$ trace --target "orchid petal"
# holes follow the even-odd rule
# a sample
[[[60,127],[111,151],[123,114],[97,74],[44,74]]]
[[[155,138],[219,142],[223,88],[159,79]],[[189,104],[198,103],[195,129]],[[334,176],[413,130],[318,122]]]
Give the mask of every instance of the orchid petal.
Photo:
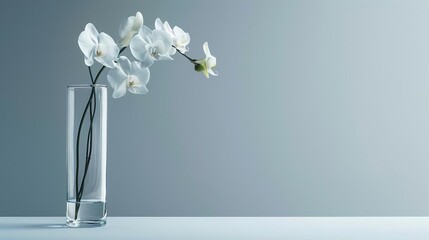
[[[159,55],[164,54],[167,52],[166,49],[166,47],[163,41],[159,40],[156,41],[149,47],[156,48]]]
[[[114,90],[112,97],[114,98],[118,98],[123,96],[126,92],[126,82],[127,76],[122,70],[118,64],[118,67],[114,69],[111,69],[108,74],[107,77],[108,82],[110,85]]]
[[[216,66],[216,57],[212,56],[211,55],[208,59],[207,57],[206,63],[207,61],[207,66],[208,68],[212,68]]]
[[[126,93],[127,88],[126,87],[127,82],[125,81],[124,81],[117,87],[119,88],[114,89],[114,91],[112,97],[116,99],[117,98],[119,98],[125,95]]]
[[[117,60],[119,67],[117,68],[120,68],[122,72],[126,75],[129,75],[131,72],[131,63],[127,57],[123,56],[121,56],[120,58],[119,56],[118,62]]]
[[[123,38],[127,37],[130,32],[134,32],[134,34],[137,33],[143,24],[143,17],[141,13],[137,11],[136,16],[131,16],[121,22],[119,29],[119,35],[122,39]]]
[[[84,59],[85,63],[87,66],[92,66],[94,62],[93,55],[93,51],[92,51],[90,56],[86,57],[85,55]]]
[[[119,34],[120,38],[125,38],[132,30],[132,28],[135,18],[134,16],[130,16],[125,20],[121,22],[119,29]]]
[[[138,86],[129,87],[128,90],[130,93],[137,94],[146,94],[148,91],[147,87],[144,85],[136,85]]]
[[[133,56],[137,59],[141,61],[143,61],[146,59],[147,51],[146,47],[146,43],[140,33],[131,40],[130,45],[130,49]]]
[[[208,42],[205,42],[203,45],[203,49],[206,56],[207,59],[210,55],[211,56],[210,50],[209,49]]]
[[[133,36],[136,35],[143,24],[143,17],[141,13],[137,11],[136,16],[131,16],[129,17],[120,24],[119,31],[119,35],[121,39],[118,44],[122,47],[128,46]]]
[[[149,67],[153,64],[155,60],[151,55],[147,54],[147,55],[141,62],[141,66],[144,67],[148,68]]]
[[[176,48],[172,48],[174,47],[170,48],[170,50],[168,54],[170,55],[174,55],[176,52]]]
[[[173,59],[170,55],[166,54],[164,55],[159,55],[158,61],[159,60],[173,60]]]
[[[144,41],[144,42],[149,44],[153,42],[152,39],[152,30],[146,26],[144,25],[143,25],[139,32],[139,34],[142,38]]]
[[[114,41],[110,36],[102,32],[99,36],[99,43],[97,46],[96,53],[94,58],[99,62],[105,66],[110,68],[114,68],[116,65],[115,61],[117,60],[117,57],[119,53],[119,48]]]
[[[119,88],[120,87],[122,83],[126,81],[127,76],[120,67],[118,64],[118,67],[110,70],[107,75],[107,79],[109,84],[114,90]]]
[[[164,28],[165,32],[167,32],[170,36],[174,36],[173,31],[171,27],[167,21],[165,21],[164,24]]]
[[[89,32],[85,31],[84,31],[80,33],[78,40],[78,44],[81,50],[86,57],[92,57],[92,53],[96,44],[96,42],[92,40],[92,39]]]
[[[209,74],[207,70],[204,70],[203,73],[206,78],[209,78]]]
[[[214,76],[218,76],[218,72],[214,70],[210,69],[208,69],[208,73]]]
[[[173,28],[173,32],[176,37],[180,36],[185,35],[185,33],[180,27],[176,26]]]
[[[130,75],[133,75],[137,77],[141,83],[141,84],[145,85],[148,83],[150,76],[150,72],[148,68],[147,67],[143,67],[140,63],[134,61],[131,65]]]
[[[132,26],[132,31],[138,32],[142,25],[143,25],[144,21],[143,15],[138,11],[136,14],[135,19],[134,17],[134,22]]]
[[[157,18],[155,21],[155,29],[158,30],[164,30],[164,26],[161,20],[159,19],[161,18]]]
[[[85,27],[85,33],[86,31],[89,35],[89,36],[94,43],[97,43],[98,41],[97,39],[99,34],[97,30],[93,24],[92,23],[88,23]]]

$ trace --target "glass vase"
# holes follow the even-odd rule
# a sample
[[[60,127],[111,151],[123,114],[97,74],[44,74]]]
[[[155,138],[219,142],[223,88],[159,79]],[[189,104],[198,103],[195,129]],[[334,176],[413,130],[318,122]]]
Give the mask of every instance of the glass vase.
[[[68,104],[67,115],[67,201],[66,222],[69,227],[79,227],[104,226],[106,223],[106,152],[107,144],[107,90],[106,86],[97,84],[93,85],[85,84],[80,85],[72,85],[67,87]]]

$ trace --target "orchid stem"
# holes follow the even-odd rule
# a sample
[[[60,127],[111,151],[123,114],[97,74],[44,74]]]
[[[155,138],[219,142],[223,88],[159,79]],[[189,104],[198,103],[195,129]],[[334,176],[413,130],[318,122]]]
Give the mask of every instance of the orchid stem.
[[[187,55],[183,53],[173,45],[171,46],[176,49],[176,51],[186,58],[191,62],[194,64],[197,64],[194,62],[198,60],[194,59],[193,59],[188,56]]]
[[[90,78],[93,85],[94,83],[94,81],[92,73],[91,68],[92,67],[88,66],[88,71],[89,69]]]
[[[90,65],[88,67],[90,78],[92,84],[91,86],[92,88],[90,96],[86,105],[79,124],[76,142],[76,158],[75,189],[76,199],[75,214],[74,218],[77,220],[81,200],[83,196],[84,185],[88,170],[91,158],[92,153],[93,139],[93,122],[96,111],[96,101],[95,86],[101,74],[106,67],[104,65],[99,71],[94,79],[93,76]],[[80,137],[85,116],[90,108],[90,119],[88,133],[87,137],[85,165],[83,177],[79,188],[79,152]],[[119,52],[118,57],[126,48],[127,47],[123,47]]]

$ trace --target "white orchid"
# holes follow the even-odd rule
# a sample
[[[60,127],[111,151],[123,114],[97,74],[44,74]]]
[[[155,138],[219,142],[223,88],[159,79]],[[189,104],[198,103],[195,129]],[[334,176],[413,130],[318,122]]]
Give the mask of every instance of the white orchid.
[[[114,91],[112,97],[115,98],[119,98],[125,95],[127,90],[131,93],[136,94],[144,94],[148,92],[146,85],[148,83],[150,76],[150,70],[146,67],[142,67],[140,63],[135,61],[131,62],[126,57],[122,56],[118,59],[116,68],[110,70],[107,76],[108,81],[110,85]]]
[[[137,34],[142,26],[144,21],[143,19],[143,15],[139,12],[137,12],[135,16],[131,16],[126,19],[120,24],[119,31],[120,40],[118,44],[121,46],[119,47],[125,47],[129,45],[132,38],[133,37]]]
[[[78,40],[78,44],[85,57],[85,63],[88,67],[90,84],[92,90],[81,117],[80,124],[76,128],[77,132],[75,160],[73,156],[70,161],[79,167],[79,161],[85,161],[85,169],[76,167],[74,177],[74,191],[68,191],[69,199],[78,203],[84,201],[91,193],[86,189],[84,193],[85,179],[92,156],[92,144],[94,136],[93,127],[95,114],[102,115],[97,104],[97,96],[95,92],[95,86],[100,78],[101,74],[106,67],[111,68],[107,75],[108,84],[113,88],[112,98],[121,98],[128,92],[135,94],[146,94],[148,90],[146,86],[150,78],[150,72],[148,67],[158,60],[172,60],[171,56],[177,52],[188,60],[198,72],[203,72],[207,78],[211,75],[219,75],[213,69],[216,65],[216,59],[210,52],[207,41],[203,46],[206,58],[199,60],[190,57],[186,54],[190,40],[190,35],[177,26],[172,29],[167,20],[163,23],[158,17],[155,22],[155,31],[143,25],[143,15],[138,11],[135,16],[131,16],[120,23],[119,30],[119,40],[117,44],[110,36],[103,32],[99,33],[92,23],[88,23],[80,34]],[[67,218],[74,217],[74,221],[68,221],[67,226],[77,226],[78,216],[82,217],[82,212],[79,212],[79,204],[72,211],[68,211]],[[128,46],[133,56],[138,60],[131,62],[126,56],[119,56]],[[94,76],[91,67],[94,63],[94,59],[103,65]],[[86,139],[86,149],[80,149],[80,141]],[[81,137],[81,131],[88,128],[87,137]],[[85,158],[78,158],[86,153]],[[82,121],[89,118],[90,122]],[[83,175],[77,174],[83,171]],[[71,180],[70,174],[68,180]]]
[[[113,98],[119,98],[125,95],[127,91],[136,94],[143,94],[148,92],[146,85],[149,81],[150,75],[149,67],[156,61],[163,60],[172,60],[172,55],[178,52],[193,64],[196,71],[201,72],[209,79],[209,75],[217,76],[219,74],[213,69],[216,65],[216,58],[210,52],[207,41],[203,45],[205,55],[205,59],[194,59],[185,54],[188,50],[188,45],[190,42],[190,35],[177,26],[171,27],[167,21],[163,22],[158,17],[155,22],[155,29],[152,30],[143,24],[143,17],[142,13],[138,12],[134,16],[130,16],[122,22],[119,27],[119,34],[120,38],[117,44],[109,35],[103,32],[99,33],[92,23],[88,23],[80,34],[78,40],[78,44],[84,55],[85,64],[89,67],[92,84],[97,83],[100,75],[104,68],[103,66],[93,78],[91,67],[94,63],[94,59],[106,67],[111,68],[107,76],[108,83],[113,89]],[[128,46],[132,54],[138,61],[130,62],[127,57],[119,56]]]
[[[168,33],[172,39],[173,40],[173,44],[176,48],[183,53],[187,52],[190,49],[186,46],[190,43],[190,37],[189,33],[184,32],[180,27],[176,26],[172,29],[167,21],[166,20],[163,24],[162,22],[158,17],[155,22],[155,29],[164,31]],[[175,54],[176,50],[175,48],[172,48],[172,50],[169,55],[171,55]]]
[[[137,59],[141,61],[143,66],[148,67],[152,65],[154,61],[159,60],[173,60],[169,55],[172,45],[172,39],[169,34],[164,31],[158,30],[153,30],[153,31],[146,26],[143,25],[138,34],[134,37],[132,39],[130,43],[130,49],[133,56]]]
[[[203,74],[207,77],[205,78],[209,78],[209,74],[214,76],[218,76],[218,73],[211,68],[214,68],[216,65],[216,57],[212,56],[210,52],[209,47],[207,42],[206,41],[203,45],[203,49],[206,56],[205,55],[205,59],[195,61],[195,70],[199,72],[203,72]]]
[[[110,36],[103,32],[99,34],[96,28],[92,23],[88,23],[86,26],[84,31],[79,35],[78,42],[80,49],[84,53],[85,57],[85,64],[88,66],[92,66],[94,62],[94,59],[105,66],[110,68],[114,68],[116,64],[115,63],[119,52],[119,48],[114,41]]]

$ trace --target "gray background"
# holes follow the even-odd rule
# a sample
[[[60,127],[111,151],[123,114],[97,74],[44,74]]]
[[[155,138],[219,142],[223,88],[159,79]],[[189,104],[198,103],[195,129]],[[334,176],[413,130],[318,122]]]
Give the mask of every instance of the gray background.
[[[65,215],[66,169],[65,161],[66,123],[66,85],[90,82],[77,41],[78,36],[88,21],[116,39],[119,22],[138,11],[144,12],[145,24],[153,28],[154,19],[159,17],[183,28],[191,34],[190,56],[203,57],[202,43],[208,40],[213,54],[217,57],[220,76],[208,79],[193,70],[191,65],[178,54],[173,62],[159,62],[152,66],[148,94],[143,96],[129,95],[116,101],[109,97],[108,180],[108,215],[151,216],[296,216],[429,215],[429,1],[272,1],[28,1],[0,1],[1,92],[0,97],[0,216],[25,215]]]

